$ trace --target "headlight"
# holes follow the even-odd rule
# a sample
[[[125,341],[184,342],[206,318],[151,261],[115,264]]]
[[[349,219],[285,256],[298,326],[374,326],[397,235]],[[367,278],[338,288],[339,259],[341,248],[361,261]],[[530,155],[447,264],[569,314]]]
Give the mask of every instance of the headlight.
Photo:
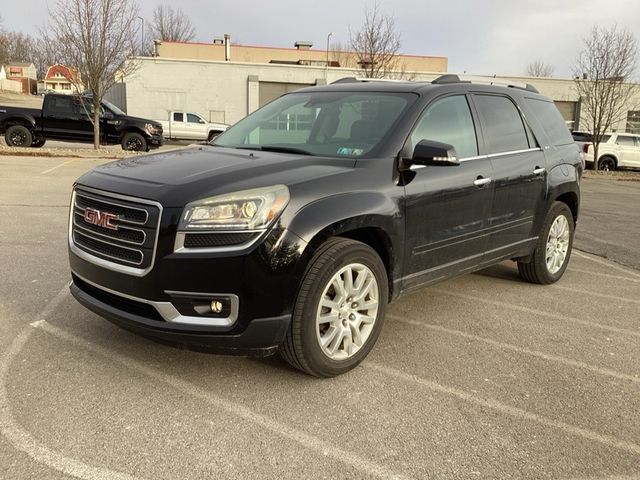
[[[162,132],[162,127],[154,124],[147,123],[144,128],[151,134],[161,134]]]
[[[290,197],[288,188],[283,185],[267,187],[243,191],[207,198],[190,203],[186,206],[179,225],[179,230],[250,230],[267,228],[282,212],[288,203]]]

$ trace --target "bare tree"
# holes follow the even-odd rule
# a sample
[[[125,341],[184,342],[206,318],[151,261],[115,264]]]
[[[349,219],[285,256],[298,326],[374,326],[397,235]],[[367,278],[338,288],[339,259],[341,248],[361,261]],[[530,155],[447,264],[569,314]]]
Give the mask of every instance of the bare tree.
[[[536,60],[529,63],[526,68],[526,75],[533,77],[549,77],[553,76],[554,68],[552,65],[541,60]]]
[[[185,42],[192,41],[195,37],[195,29],[188,17],[184,14],[180,8],[174,10],[171,6],[163,5],[158,5],[153,12],[153,19],[151,27],[154,38],[162,41]]]
[[[387,77],[400,70],[399,53],[401,42],[400,34],[396,31],[395,20],[392,16],[385,15],[380,10],[379,4],[375,3],[372,9],[365,8],[363,23],[359,31],[354,32],[350,31],[350,46],[362,74],[368,78],[382,78]]]
[[[629,31],[615,26],[608,29],[594,26],[589,36],[584,41],[584,48],[580,53],[573,69],[576,90],[580,98],[582,111],[593,134],[594,169],[598,170],[598,150],[604,134],[626,115],[628,103],[638,87],[629,82],[636,69],[638,57],[638,41]]]
[[[50,42],[60,51],[68,66],[79,70],[80,76],[70,79],[79,90],[83,85],[90,95],[81,97],[83,107],[94,125],[94,148],[98,149],[100,144],[100,106],[105,94],[117,79],[132,73],[139,65],[131,58],[136,49],[138,6],[134,1],[126,0],[58,0],[56,8],[50,12],[50,25],[48,29],[51,35]]]

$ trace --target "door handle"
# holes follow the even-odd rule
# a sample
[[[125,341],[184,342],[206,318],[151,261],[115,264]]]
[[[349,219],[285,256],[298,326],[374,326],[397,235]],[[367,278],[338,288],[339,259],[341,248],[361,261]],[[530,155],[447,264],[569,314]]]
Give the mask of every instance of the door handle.
[[[473,182],[475,186],[479,187],[483,187],[483,186],[488,184],[492,181],[491,178],[487,178],[479,177]]]
[[[546,169],[543,167],[536,167],[533,171],[534,175],[539,175],[545,172]]]

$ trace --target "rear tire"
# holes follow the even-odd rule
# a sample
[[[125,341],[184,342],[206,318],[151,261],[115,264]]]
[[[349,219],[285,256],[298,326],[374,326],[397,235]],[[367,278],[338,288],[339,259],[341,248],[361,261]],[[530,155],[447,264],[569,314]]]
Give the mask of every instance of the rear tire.
[[[135,132],[129,132],[124,135],[122,139],[121,145],[123,150],[130,151],[143,151],[145,152],[149,150],[148,148],[146,139],[140,134]]]
[[[615,171],[617,166],[616,160],[613,157],[609,156],[604,156],[599,159],[598,164],[598,170],[605,171]]]
[[[32,135],[28,128],[22,125],[13,125],[8,127],[5,133],[5,140],[8,146],[15,147],[29,147],[32,145],[33,139]]]
[[[552,205],[546,217],[534,251],[528,262],[518,262],[518,269],[522,278],[530,283],[545,284],[554,283],[560,279],[566,270],[571,255],[574,233],[574,225],[573,214],[565,203],[555,201]]]
[[[388,281],[385,266],[376,252],[366,244],[345,238],[334,237],[325,242],[314,255],[303,278],[294,306],[291,324],[279,351],[282,357],[296,369],[317,377],[331,377],[345,373],[358,365],[372,349],[381,331],[388,299]]]

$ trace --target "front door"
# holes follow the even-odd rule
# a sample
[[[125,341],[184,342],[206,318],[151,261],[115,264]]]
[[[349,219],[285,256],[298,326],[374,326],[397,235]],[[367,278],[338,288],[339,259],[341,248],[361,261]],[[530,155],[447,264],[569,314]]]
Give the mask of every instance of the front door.
[[[411,152],[419,140],[428,139],[453,145],[460,160],[459,166],[430,166],[414,169],[404,173],[405,188],[406,250],[403,283],[403,289],[411,289],[420,287],[452,274],[472,269],[481,261],[488,243],[487,229],[493,197],[492,168],[490,159],[478,156],[478,145],[476,127],[477,120],[472,114],[467,95],[453,95],[437,99],[429,105],[418,122],[409,140]]]

